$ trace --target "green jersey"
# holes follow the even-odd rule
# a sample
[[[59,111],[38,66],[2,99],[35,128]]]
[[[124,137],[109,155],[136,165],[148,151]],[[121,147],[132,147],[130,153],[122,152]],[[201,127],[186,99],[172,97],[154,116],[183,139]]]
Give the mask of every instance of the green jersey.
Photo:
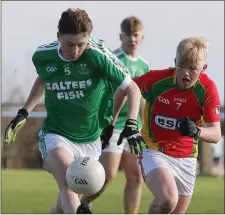
[[[130,74],[132,78],[143,75],[149,71],[149,67],[148,63],[145,59],[140,56],[136,58],[132,58],[124,53],[122,49],[118,47],[118,49],[114,51],[114,53],[117,57],[117,58],[121,60],[128,69]],[[104,118],[100,116],[100,122],[101,128],[104,128],[109,122],[112,118],[109,117],[112,116],[113,106],[112,104],[113,100],[113,95],[116,91],[117,89],[117,85],[113,83],[109,83],[108,86],[108,93],[103,99],[100,111],[102,112],[103,108],[105,110],[105,114]],[[127,117],[128,107],[128,103],[126,102],[121,110],[115,125],[115,128],[119,130],[123,130]],[[139,115],[137,120],[139,128],[142,126],[141,119]]]
[[[90,37],[89,43],[84,52],[78,60],[74,61],[68,61],[63,58],[60,52],[60,42],[57,41],[47,45],[40,46],[35,52],[32,58],[35,67],[38,74],[45,84],[45,104],[47,112],[47,116],[44,121],[42,128],[44,132],[58,134],[65,137],[75,143],[89,143],[94,141],[99,138],[100,134],[98,113],[102,97],[107,89],[108,85],[106,83],[111,82],[118,86],[122,84],[129,83],[130,76],[128,70],[104,44],[103,40],[96,40]]]

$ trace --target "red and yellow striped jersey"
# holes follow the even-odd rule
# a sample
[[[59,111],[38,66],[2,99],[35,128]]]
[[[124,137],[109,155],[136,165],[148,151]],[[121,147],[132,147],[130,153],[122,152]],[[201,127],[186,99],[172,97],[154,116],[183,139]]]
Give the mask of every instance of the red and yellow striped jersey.
[[[217,88],[212,80],[204,73],[201,74],[196,84],[189,90],[179,90],[176,86],[175,68],[168,68],[170,69],[158,70],[152,70],[142,76],[134,78],[134,80],[139,87],[143,96],[146,100],[144,116],[144,120],[141,133],[144,139],[148,144],[150,149],[158,150],[170,156],[179,158],[194,157],[198,157],[198,139],[193,137],[181,136],[180,132],[177,129],[180,120],[187,116],[196,122],[197,126],[202,124],[203,120],[207,123],[220,121],[220,103]]]

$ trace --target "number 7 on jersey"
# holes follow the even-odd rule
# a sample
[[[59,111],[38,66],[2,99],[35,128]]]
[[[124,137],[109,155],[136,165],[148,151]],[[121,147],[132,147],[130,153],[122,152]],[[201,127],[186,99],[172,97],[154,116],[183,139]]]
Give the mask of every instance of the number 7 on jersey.
[[[177,102],[176,105],[177,103],[177,111],[179,109],[182,104],[182,103]]]

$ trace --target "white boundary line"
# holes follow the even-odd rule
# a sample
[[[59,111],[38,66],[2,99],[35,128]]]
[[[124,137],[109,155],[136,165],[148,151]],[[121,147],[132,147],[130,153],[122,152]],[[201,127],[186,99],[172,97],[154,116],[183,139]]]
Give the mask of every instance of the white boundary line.
[[[30,118],[45,118],[47,116],[47,112],[32,112],[27,116]],[[17,111],[2,111],[1,116],[4,117],[15,117],[17,115]]]

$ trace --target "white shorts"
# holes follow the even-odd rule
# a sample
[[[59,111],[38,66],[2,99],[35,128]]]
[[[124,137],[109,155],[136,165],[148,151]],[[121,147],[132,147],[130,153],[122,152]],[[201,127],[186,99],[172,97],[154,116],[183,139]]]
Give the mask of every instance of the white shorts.
[[[195,158],[176,158],[168,156],[159,151],[148,149],[146,149],[140,157],[139,155],[139,162],[141,166],[141,171],[144,178],[148,173],[157,168],[163,167],[168,169],[171,170],[174,176],[178,190],[179,195],[187,196],[191,196],[193,194],[195,181],[196,177],[196,171],[197,159]]]
[[[117,144],[120,134],[123,131],[115,129],[113,130],[113,134],[109,142],[109,146],[102,150],[104,151],[101,152],[110,152],[123,153],[123,151],[131,152],[130,149],[129,145],[126,139],[124,139],[121,145],[117,146]]]
[[[101,143],[100,138],[95,141],[95,142],[87,144],[78,144],[74,143],[62,136],[55,134],[49,133],[45,133],[41,130],[39,134],[40,139],[39,144],[39,150],[41,154],[44,161],[48,153],[52,150],[59,147],[63,148],[69,152],[72,156],[74,160],[75,159],[79,157],[87,157],[85,156],[94,157],[97,161],[101,153]]]

